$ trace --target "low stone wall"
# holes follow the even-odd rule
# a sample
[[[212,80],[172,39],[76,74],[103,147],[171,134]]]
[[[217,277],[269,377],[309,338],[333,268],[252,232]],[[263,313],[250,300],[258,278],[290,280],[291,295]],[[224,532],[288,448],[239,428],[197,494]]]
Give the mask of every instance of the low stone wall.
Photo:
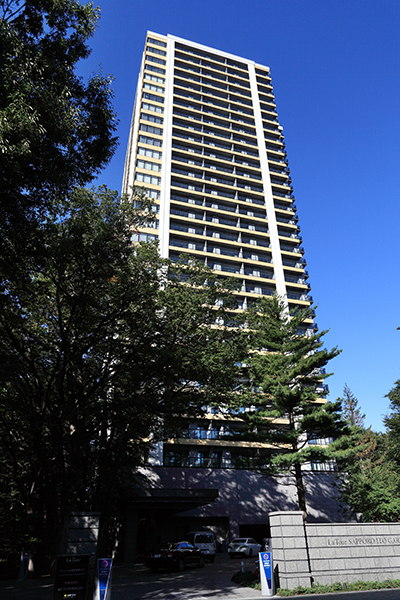
[[[310,586],[311,582],[325,584],[337,582],[372,581],[381,581],[400,578],[400,523],[383,523],[369,524],[351,523],[303,524],[303,513],[296,511],[288,512],[273,512],[269,514],[270,520],[274,567],[278,566],[280,587],[290,589],[299,585]]]

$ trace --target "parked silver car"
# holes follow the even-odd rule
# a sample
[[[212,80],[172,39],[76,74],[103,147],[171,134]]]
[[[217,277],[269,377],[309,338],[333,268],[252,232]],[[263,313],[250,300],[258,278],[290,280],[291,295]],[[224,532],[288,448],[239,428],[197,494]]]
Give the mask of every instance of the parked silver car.
[[[229,544],[228,549],[228,553],[231,558],[235,556],[245,556],[250,557],[258,554],[261,550],[261,545],[256,542],[253,538],[236,538]]]

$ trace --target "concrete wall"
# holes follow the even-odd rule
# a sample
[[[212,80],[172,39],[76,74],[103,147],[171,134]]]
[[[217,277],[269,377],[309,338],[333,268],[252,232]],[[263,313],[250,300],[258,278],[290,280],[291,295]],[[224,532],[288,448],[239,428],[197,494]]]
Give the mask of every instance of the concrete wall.
[[[285,477],[270,478],[249,470],[194,468],[150,467],[140,471],[145,478],[141,483],[142,488],[181,489],[218,489],[218,498],[212,504],[183,513],[182,516],[205,517],[228,517],[232,537],[239,536],[239,524],[266,524],[268,515],[271,511],[293,511],[298,507],[297,494],[293,478]],[[342,522],[343,518],[339,511],[339,505],[334,493],[334,474],[324,472],[309,472],[304,475],[307,491],[307,501],[309,508],[309,520],[313,522]]]
[[[310,586],[312,577],[313,583],[330,584],[335,582],[374,581],[383,581],[391,578],[396,579],[400,577],[400,523],[376,524],[343,523],[303,524],[303,514],[297,511],[275,512],[269,514],[270,520],[274,565],[278,565],[279,573],[280,587],[290,589],[300,585]]]
[[[70,518],[66,550],[66,554],[79,554],[94,555],[96,554],[100,522],[100,513],[88,512],[89,513],[78,512],[72,512]]]

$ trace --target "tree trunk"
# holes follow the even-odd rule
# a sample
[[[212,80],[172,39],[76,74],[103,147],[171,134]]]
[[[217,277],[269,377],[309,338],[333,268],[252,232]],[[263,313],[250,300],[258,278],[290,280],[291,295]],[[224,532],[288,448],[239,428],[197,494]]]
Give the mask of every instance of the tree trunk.
[[[295,476],[298,499],[299,510],[303,512],[305,522],[307,519],[307,509],[305,495],[305,489],[304,484],[303,477],[300,464],[295,464]]]

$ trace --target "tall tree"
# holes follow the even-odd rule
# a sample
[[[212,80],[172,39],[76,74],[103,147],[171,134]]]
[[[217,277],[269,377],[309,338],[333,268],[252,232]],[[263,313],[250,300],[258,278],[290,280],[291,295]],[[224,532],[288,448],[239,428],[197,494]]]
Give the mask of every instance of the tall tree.
[[[165,422],[179,422],[179,416],[200,414],[204,404],[232,387],[241,343],[238,331],[212,326],[223,318],[234,300],[221,282],[205,267],[189,263],[174,264],[160,259],[155,245],[145,244],[134,247],[131,242],[132,230],[143,222],[146,211],[136,212],[128,201],[123,202],[105,188],[97,190],[76,189],[57,215],[47,214],[41,222],[36,237],[25,240],[28,247],[24,261],[14,261],[13,238],[5,241],[9,249],[9,260],[1,261],[0,332],[0,474],[1,531],[3,542],[21,548],[23,541],[35,544],[37,554],[55,557],[64,523],[70,510],[101,510],[106,517],[133,468],[143,463],[149,448],[149,439],[156,441],[163,436]]]
[[[365,415],[361,413],[361,409],[358,405],[358,400],[351,391],[347,384],[345,384],[343,392],[342,405],[343,416],[348,423],[352,426],[364,427]]]
[[[390,458],[387,446],[387,435],[376,433],[370,429],[366,429],[353,424],[349,435],[342,436],[335,444],[337,452],[337,460],[339,471],[337,475],[337,485],[343,512],[345,516],[366,522],[397,522],[400,517],[400,479],[396,465]]]
[[[293,474],[297,489],[299,509],[306,513],[306,495],[301,465],[315,461],[327,461],[333,458],[332,452],[328,446],[311,443],[317,439],[336,437],[346,428],[340,414],[340,402],[325,403],[327,389],[323,382],[327,375],[322,368],[340,352],[335,348],[329,351],[324,348],[321,339],[326,332],[305,332],[305,322],[313,316],[313,307],[294,311],[289,315],[285,304],[279,297],[264,299],[250,311],[248,322],[250,333],[250,350],[243,375],[249,379],[243,391],[233,401],[235,408],[248,407],[240,415],[245,425],[245,435],[254,441],[265,442],[269,447],[260,458],[260,464],[267,473],[274,474],[289,472]]]
[[[391,460],[393,460],[398,468],[400,465],[400,380],[396,380],[394,386],[389,392],[386,397],[388,398],[390,403],[389,407],[391,412],[384,417],[384,423],[387,429],[388,447],[388,453]]]
[[[0,226],[17,225],[20,232],[25,218],[31,219],[36,216],[38,209],[49,209],[57,193],[60,197],[74,186],[87,184],[110,159],[116,146],[115,130],[116,126],[115,116],[111,103],[110,79],[96,74],[86,83],[73,72],[79,60],[87,58],[91,52],[87,43],[94,32],[100,12],[90,3],[83,4],[77,0],[0,0],[0,151],[1,155],[0,170]]]

